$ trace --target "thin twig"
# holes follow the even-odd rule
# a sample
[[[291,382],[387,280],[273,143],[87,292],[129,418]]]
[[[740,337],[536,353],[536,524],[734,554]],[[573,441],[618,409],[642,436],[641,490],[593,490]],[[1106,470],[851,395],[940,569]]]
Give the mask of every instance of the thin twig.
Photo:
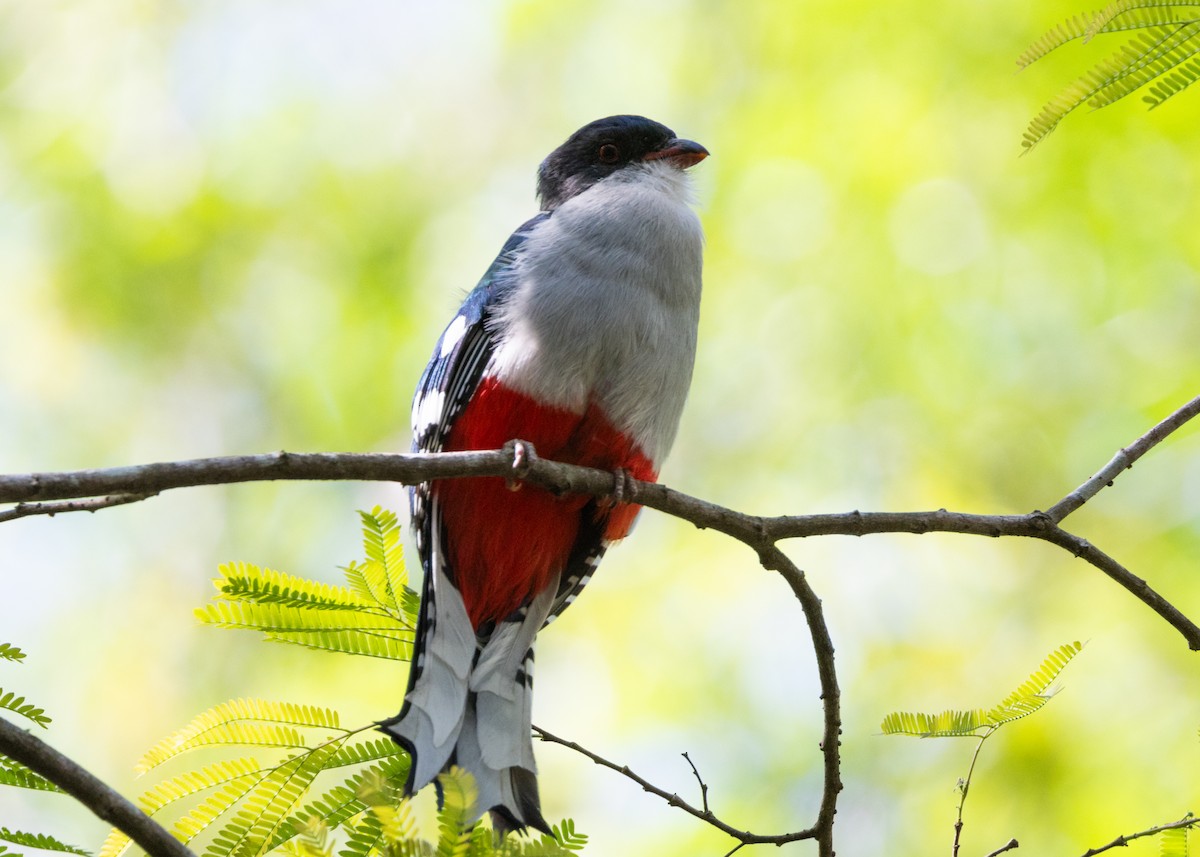
[[[952,851],[952,857],[958,857],[960,846],[961,831],[964,825],[963,818],[966,800],[968,796],[974,769],[985,741],[996,729],[992,729],[981,736],[975,749],[965,778],[960,783],[960,797],[956,822],[954,826],[954,835]]]
[[[1153,835],[1170,829],[1189,828],[1200,824],[1200,818],[1196,818],[1190,812],[1181,819],[1177,821],[1156,826],[1136,833],[1119,836],[1108,844],[1086,851],[1081,857],[1091,857],[1114,848],[1127,846],[1131,841],[1144,837]]]
[[[1083,505],[1105,487],[1111,485],[1117,476],[1130,467],[1148,451],[1190,420],[1200,414],[1200,396],[1197,396],[1156,425],[1130,445],[1118,451],[1110,461],[1099,471],[1048,510],[1047,514],[1056,524]]]
[[[1013,837],[1010,841],[999,848],[984,856],[987,857],[995,857],[1008,851],[1013,850],[1019,847],[1018,841]]]
[[[0,752],[50,781],[74,797],[100,819],[112,825],[126,834],[152,857],[194,857],[191,851],[165,829],[117,792],[73,761],[28,732],[0,717]]]
[[[702,804],[704,812],[710,812],[710,808],[707,799],[708,787],[701,777],[696,766],[689,756],[688,752],[683,752],[682,756],[688,763],[698,783],[701,790]]]
[[[736,839],[742,844],[771,844],[778,845],[801,840],[817,838],[818,832],[815,827],[783,834],[758,834],[736,828],[719,819],[710,811],[697,808],[673,793],[668,792],[654,785],[633,771],[628,766],[615,763],[574,742],[558,737],[535,725],[532,730],[541,741],[560,745],[587,757],[597,764],[617,772],[637,783],[642,789],[663,799],[671,806],[676,807],[709,824]]]
[[[153,495],[148,493],[125,493],[78,500],[43,502],[39,503],[19,503],[10,509],[0,510],[0,523],[19,518],[40,515],[54,516],[60,514],[80,511],[93,512],[106,508],[142,501]]]

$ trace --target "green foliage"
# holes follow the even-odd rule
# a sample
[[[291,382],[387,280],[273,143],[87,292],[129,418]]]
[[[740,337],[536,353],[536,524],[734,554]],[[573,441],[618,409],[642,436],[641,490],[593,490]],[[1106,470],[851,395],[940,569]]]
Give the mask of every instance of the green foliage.
[[[58,786],[16,761],[0,753],[0,785],[48,792],[63,793]],[[7,827],[0,827],[0,841],[46,851],[54,851],[90,857],[89,852],[67,845],[50,835],[11,830]],[[26,718],[43,727],[47,727],[51,720],[41,708],[25,703],[24,698],[0,690],[0,707]],[[22,650],[10,643],[0,643],[0,659],[20,663],[26,656]],[[0,844],[0,853],[8,857],[20,857],[19,853],[11,851],[7,845]]]
[[[1006,723],[1025,717],[1041,708],[1053,695],[1051,685],[1064,668],[1082,649],[1082,643],[1075,642],[1061,646],[1050,654],[1028,679],[991,709],[949,710],[937,714],[894,712],[884,718],[881,727],[884,734],[902,734],[923,737],[985,737]]]
[[[1164,831],[1159,835],[1160,857],[1188,857],[1189,853],[1188,842],[1188,827],[1180,827]]]
[[[992,709],[951,710],[936,714],[894,712],[884,718],[882,729],[885,734],[904,734],[922,737],[975,737],[977,742],[966,776],[959,780],[958,788],[959,796],[958,816],[954,834],[954,854],[958,853],[965,803],[969,792],[974,769],[985,741],[1003,725],[1036,712],[1052,697],[1051,685],[1066,666],[1082,649],[1082,644],[1078,641],[1061,646],[1051,652],[1034,673]]]
[[[1052,98],[1032,120],[1024,135],[1022,144],[1027,151],[1047,136],[1070,113],[1085,103],[1094,108],[1107,106],[1157,80],[1143,100],[1153,108],[1189,86],[1200,76],[1200,60],[1192,59],[1200,50],[1200,2],[1156,2],[1152,0],[1116,0],[1098,12],[1074,16],[1053,28],[1032,44],[1016,61],[1024,68],[1070,41],[1081,39],[1085,42],[1100,34],[1134,30],[1142,30],[1110,57],[1099,62]]]
[[[220,627],[263,631],[268,640],[291,643],[322,650],[397,660],[410,659],[420,597],[409,586],[401,552],[400,527],[395,514],[377,507],[361,514],[365,561],[351,563],[343,570],[349,587],[335,587],[246,563],[224,564],[214,582],[219,594],[212,603],[195,611],[202,622]]]
[[[57,792],[62,791],[59,787],[17,762],[0,754],[0,785],[4,785],[42,791]]]
[[[40,850],[79,855],[83,857],[91,857],[90,852],[64,843],[54,837],[44,834],[35,834],[11,830],[6,827],[0,827],[0,841],[7,842]]]
[[[203,857],[252,857],[278,851],[297,857],[353,857],[488,857],[498,855],[559,857],[578,852],[587,841],[567,819],[552,837],[524,841],[501,839],[473,821],[476,790],[470,775],[456,769],[440,777],[442,798],[436,843],[420,838],[403,787],[409,771],[409,757],[390,739],[361,736],[375,724],[352,730],[343,729],[338,712],[329,708],[258,699],[238,699],[214,706],[151,747],[135,766],[142,774],[197,750],[252,748],[279,756],[265,763],[243,754],[170,776],[145,791],[137,801],[148,814],[159,815],[188,803],[172,822],[172,832],[186,844],[203,837]],[[236,562],[221,568],[216,603],[197,613],[203,621],[218,627],[261,629],[268,639],[338,652],[404,659],[410,654],[418,604],[404,567],[396,515],[378,508],[361,515],[365,559],[345,567],[347,587],[334,587],[284,573]],[[113,830],[99,857],[121,857],[131,846],[128,836]],[[335,846],[334,833],[345,838]]]
[[[26,703],[24,696],[18,696],[12,692],[6,692],[0,687],[0,709],[5,709],[26,718],[40,726],[45,727],[51,722],[51,718],[46,715],[43,709],[31,703]]]
[[[436,857],[465,857],[471,845],[471,835],[466,823],[477,798],[477,791],[473,778],[461,768],[455,767],[437,777],[441,788],[442,811],[439,815],[439,829],[440,833],[437,845]]]
[[[31,721],[37,725],[45,727],[51,722],[51,718],[45,714],[44,709],[27,701],[24,697],[0,687],[0,709],[9,711]],[[25,654],[22,650],[8,643],[0,643],[0,660],[6,660],[14,662],[20,662],[24,660]]]

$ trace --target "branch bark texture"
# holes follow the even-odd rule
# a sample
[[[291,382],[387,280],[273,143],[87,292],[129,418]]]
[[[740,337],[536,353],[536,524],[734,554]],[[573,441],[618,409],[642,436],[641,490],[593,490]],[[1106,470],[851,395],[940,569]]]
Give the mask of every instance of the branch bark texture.
[[[35,736],[0,717],[0,752],[50,781],[75,798],[99,818],[124,832],[152,857],[195,857],[189,849],[132,803],[85,769]]]

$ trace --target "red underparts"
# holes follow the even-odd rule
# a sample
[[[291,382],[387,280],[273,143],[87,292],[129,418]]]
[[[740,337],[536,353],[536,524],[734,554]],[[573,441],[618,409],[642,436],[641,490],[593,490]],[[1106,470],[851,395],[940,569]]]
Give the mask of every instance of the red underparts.
[[[440,481],[433,487],[440,501],[451,570],[475,629],[484,621],[504,619],[548,585],[563,568],[576,539],[589,497],[574,495],[558,497],[535,485],[523,484],[513,491],[503,478],[472,478]],[[624,469],[639,480],[654,481],[657,475],[651,462],[631,440],[617,431],[595,405],[580,414],[541,405],[491,378],[482,381],[475,395],[457,419],[443,448],[448,451],[496,449],[515,437],[532,442],[541,457],[608,470]],[[604,504],[595,514],[605,519],[604,535],[607,540],[625,537],[641,506]]]

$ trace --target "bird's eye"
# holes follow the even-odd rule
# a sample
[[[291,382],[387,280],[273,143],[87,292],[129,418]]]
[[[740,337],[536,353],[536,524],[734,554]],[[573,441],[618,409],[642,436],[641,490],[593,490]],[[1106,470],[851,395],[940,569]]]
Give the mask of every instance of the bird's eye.
[[[599,150],[598,155],[600,162],[606,164],[615,164],[619,159],[620,154],[617,146],[610,143],[601,146]]]

